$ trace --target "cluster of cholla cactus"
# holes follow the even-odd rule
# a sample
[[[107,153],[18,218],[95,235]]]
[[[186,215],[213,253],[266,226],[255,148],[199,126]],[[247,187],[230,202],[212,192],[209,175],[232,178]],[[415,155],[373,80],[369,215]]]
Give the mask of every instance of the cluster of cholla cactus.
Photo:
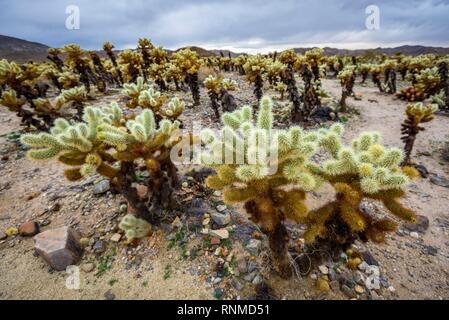
[[[56,159],[70,168],[64,171],[65,177],[71,181],[76,181],[93,174],[97,173],[110,180],[115,190],[123,195],[135,211],[138,218],[151,223],[157,223],[163,209],[171,206],[173,188],[177,185],[177,178],[176,169],[170,158],[170,150],[179,140],[172,135],[179,127],[179,123],[163,120],[157,124],[153,111],[146,109],[133,120],[126,120],[121,109],[115,102],[108,107],[98,108],[90,107],[84,108],[83,122],[71,123],[61,118],[57,119],[49,133],[27,134],[22,136],[22,143],[30,147],[27,155],[34,160],[45,160]],[[148,178],[142,182],[137,179],[137,170],[142,168],[148,172]],[[142,184],[148,189],[143,195],[133,186],[138,183]]]
[[[321,84],[320,77],[320,67],[325,61],[324,50],[320,48],[314,48],[311,50],[309,50],[305,52],[305,59],[307,63],[310,67],[313,74],[313,79],[316,83],[320,85]]]
[[[142,58],[137,51],[129,50],[124,50],[118,54],[118,58],[117,62],[118,62],[120,68],[120,72],[122,75],[124,83],[135,82],[140,75],[140,67],[142,63]]]
[[[356,66],[350,65],[344,68],[338,75],[338,80],[339,78],[342,88],[342,94],[340,102],[340,112],[344,113],[348,111],[347,106],[346,100],[348,96],[354,95],[353,89],[355,84],[356,76],[355,69],[356,71]]]
[[[264,83],[263,78],[267,71],[268,67],[268,62],[266,58],[262,55],[258,54],[247,59],[247,61],[243,67],[245,71],[246,78],[249,82],[254,84],[254,95],[259,103],[263,95],[263,85]]]
[[[366,81],[371,71],[371,64],[365,63],[361,63],[359,67],[359,71],[362,78],[361,83],[361,84],[365,84]]]
[[[350,146],[345,146],[342,141],[343,129],[342,125],[336,124],[329,129],[306,132],[299,127],[293,127],[287,130],[273,130],[272,101],[265,96],[261,101],[256,121],[253,121],[253,108],[246,106],[232,113],[227,113],[222,116],[223,128],[219,134],[206,130],[202,132],[202,139],[208,150],[202,157],[203,164],[215,169],[216,174],[207,178],[206,182],[209,187],[216,190],[222,190],[225,203],[231,204],[242,203],[251,220],[255,222],[267,236],[273,260],[281,276],[287,278],[292,274],[288,243],[289,235],[284,223],[288,220],[306,225],[307,229],[304,235],[305,241],[315,251],[317,245],[339,254],[351,246],[355,240],[383,242],[387,233],[396,229],[396,223],[388,218],[378,219],[371,216],[368,212],[362,211],[360,204],[365,199],[379,200],[384,204],[385,208],[395,216],[409,222],[415,222],[415,213],[398,202],[405,194],[404,188],[418,175],[417,171],[410,167],[401,167],[404,157],[403,151],[395,148],[387,148],[381,144],[381,136],[377,133],[365,133],[351,142]],[[331,183],[336,192],[335,200],[329,202],[317,209],[309,212],[305,204],[307,193],[318,189],[325,182]],[[320,148],[329,153],[330,159],[322,163],[317,163],[312,160]]]
[[[125,83],[122,92],[128,100],[126,106],[131,109],[134,109],[138,107],[151,110],[154,114],[158,124],[163,119],[176,120],[181,115],[185,108],[185,103],[178,98],[172,98],[167,105],[168,97],[155,89],[152,85],[145,83],[143,77],[138,77],[136,83]]]
[[[358,239],[364,241],[383,242],[387,232],[395,231],[396,223],[388,218],[376,219],[361,209],[360,203],[364,199],[371,199],[381,201],[387,210],[397,217],[408,222],[416,223],[416,217],[413,211],[403,206],[399,201],[405,194],[404,189],[412,179],[417,178],[418,172],[413,168],[400,166],[404,158],[402,150],[395,148],[388,149],[381,144],[381,136],[377,133],[363,133],[348,146],[344,145],[341,139],[343,132],[342,125],[336,124],[328,130],[320,130],[318,140],[319,144],[332,157],[321,165],[314,167],[313,172],[331,184],[336,192],[335,200],[309,213],[306,220],[307,230],[304,236],[306,243],[317,243],[323,245],[328,245],[328,248],[337,253],[348,248]]]
[[[204,131],[202,135],[203,142],[207,145],[209,152],[202,157],[203,164],[215,168],[217,172],[217,176],[210,176],[206,182],[209,187],[218,190],[223,190],[225,202],[230,204],[237,203],[244,203],[251,220],[258,224],[263,232],[267,235],[275,264],[283,277],[290,277],[291,271],[287,250],[288,234],[283,222],[288,219],[298,222],[306,217],[307,209],[304,203],[306,192],[315,189],[319,183],[315,176],[308,167],[311,155],[316,151],[313,142],[315,135],[305,133],[300,127],[293,127],[289,130],[277,131],[273,129],[272,101],[265,96],[261,101],[256,123],[253,119],[253,108],[246,106],[232,113],[227,113],[222,116],[224,126],[219,137],[211,131]],[[283,189],[288,186],[292,188]]]
[[[414,104],[409,104],[406,109],[406,119],[402,125],[401,133],[403,135],[401,139],[404,143],[404,150],[405,156],[402,165],[405,166],[412,164],[411,160],[411,156],[413,149],[418,133],[426,129],[420,125],[426,123],[427,123],[433,120],[434,118],[433,114],[438,110],[438,105],[425,105],[419,102]]]
[[[397,65],[397,61],[393,59],[386,59],[381,66],[382,69],[384,73],[384,82],[387,88],[388,93],[393,94],[395,94],[397,89],[396,84],[397,75],[396,73]]]
[[[441,84],[441,79],[438,67],[424,69],[417,73],[413,74],[413,80],[411,75],[409,78],[414,81],[412,87],[407,88],[402,90],[397,96],[399,98],[408,101],[413,102],[418,101],[422,101],[438,93],[442,88]]]
[[[444,110],[449,111],[449,79],[448,66],[448,62],[444,60],[438,64],[438,68],[440,77],[441,87],[442,85],[441,96],[441,103],[439,104],[442,110]]]
[[[219,102],[221,101],[223,112],[233,111],[236,107],[235,99],[230,92],[236,90],[237,84],[234,80],[211,75],[204,80],[204,85],[208,93],[209,97],[211,101],[211,106],[217,119],[221,118],[220,117],[219,106]]]
[[[197,53],[189,49],[183,49],[173,54],[172,61],[182,73],[190,88],[195,107],[200,104],[199,77],[198,75],[202,62]]]
[[[103,49],[108,56],[112,64],[110,71],[114,76],[114,78],[118,84],[122,84],[124,81],[123,82],[123,77],[117,63],[117,60],[115,54],[113,50],[114,46],[109,42],[105,42],[103,45]]]
[[[371,66],[371,70],[370,71],[372,76],[372,80],[379,90],[379,91],[383,93],[385,91],[383,85],[382,87],[381,78],[382,69],[380,65],[376,64],[372,64]]]
[[[9,62],[6,60],[0,60],[0,87],[4,88],[0,96],[0,104],[8,108],[11,112],[15,112],[20,117],[23,124],[29,128],[32,126],[40,130],[47,130],[59,115],[59,109],[62,105],[62,103],[55,107],[50,108],[46,100],[48,86],[40,80],[48,74],[48,66],[40,67],[36,64],[30,62],[20,65],[14,62]]]

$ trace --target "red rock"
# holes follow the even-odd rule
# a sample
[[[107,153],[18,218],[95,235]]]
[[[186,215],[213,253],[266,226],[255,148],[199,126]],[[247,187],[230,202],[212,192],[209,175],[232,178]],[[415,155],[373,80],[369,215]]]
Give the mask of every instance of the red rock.
[[[39,234],[34,237],[35,245],[35,249],[40,256],[54,269],[58,271],[66,270],[67,266],[76,264],[81,258],[83,250],[80,244],[80,236],[76,231],[68,227],[62,227],[60,228],[46,231]]]
[[[33,236],[39,233],[39,225],[38,223],[33,221],[28,221],[30,222],[23,223],[19,228],[19,234],[22,236]]]
[[[221,243],[221,242],[220,238],[216,237],[212,237],[210,242],[212,246],[213,245],[217,245]]]

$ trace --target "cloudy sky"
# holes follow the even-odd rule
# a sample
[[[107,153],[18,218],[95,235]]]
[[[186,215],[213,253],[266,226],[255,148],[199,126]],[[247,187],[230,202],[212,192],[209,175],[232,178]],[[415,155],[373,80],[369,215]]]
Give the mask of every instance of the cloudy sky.
[[[12,36],[57,47],[67,43],[78,43],[87,49],[98,49],[106,39],[112,42],[120,49],[134,47],[138,37],[149,37],[156,44],[172,49],[187,45],[196,45],[211,49],[230,49],[235,51],[260,52],[291,47],[330,46],[341,48],[363,48],[409,44],[418,44],[440,46],[449,46],[449,0],[338,0],[288,0],[278,1],[256,0],[73,0],[0,0],[0,34]],[[380,30],[368,30],[366,26],[367,15],[365,11],[368,5],[376,5],[380,10]],[[67,5],[77,5],[80,12],[80,30],[70,30],[66,29]]]

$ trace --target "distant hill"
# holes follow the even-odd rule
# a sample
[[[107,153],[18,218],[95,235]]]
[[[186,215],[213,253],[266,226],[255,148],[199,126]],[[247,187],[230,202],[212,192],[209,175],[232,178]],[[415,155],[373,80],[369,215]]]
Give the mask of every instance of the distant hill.
[[[194,46],[188,46],[190,47],[186,47],[180,48],[174,52],[177,52],[183,49],[185,49],[187,48],[195,52],[201,57],[211,57],[216,56],[216,54],[212,52],[202,48]]]
[[[406,45],[404,46],[389,48],[361,49],[351,50],[331,48],[329,47],[323,47],[325,55],[353,55],[357,56],[366,54],[367,53],[379,53],[383,54],[392,55],[400,53],[407,55],[415,56],[423,54],[428,54],[445,55],[449,54],[449,48],[439,47],[420,46],[418,45],[414,46]],[[312,48],[294,48],[294,51],[301,54],[311,49]]]
[[[0,59],[14,60],[18,62],[25,62],[31,59],[35,61],[42,61],[46,59],[47,51],[49,47],[45,45],[40,43],[32,42],[8,36],[0,35]]]

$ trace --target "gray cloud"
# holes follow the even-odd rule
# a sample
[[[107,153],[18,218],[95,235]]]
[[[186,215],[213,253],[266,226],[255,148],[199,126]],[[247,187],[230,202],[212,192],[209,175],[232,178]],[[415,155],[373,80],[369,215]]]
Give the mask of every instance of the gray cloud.
[[[38,1],[24,0],[0,0],[0,33],[54,46],[75,42],[89,49],[98,49],[105,40],[113,42],[117,48],[133,47],[139,37],[149,37],[157,44],[170,48],[175,48],[186,45],[199,45],[208,48],[220,48],[251,52],[300,46],[331,46],[353,48],[363,48],[377,46],[391,46],[405,44],[417,44],[449,46],[449,0],[403,0],[395,1],[379,0],[375,1],[293,0],[276,1],[258,0],[192,0],[188,1],[176,0],[114,0],[42,0]],[[380,7],[381,29],[376,31],[368,31],[365,26],[365,9],[370,3]],[[79,5],[82,25],[80,30],[69,30],[65,29],[66,9],[69,4]]]

